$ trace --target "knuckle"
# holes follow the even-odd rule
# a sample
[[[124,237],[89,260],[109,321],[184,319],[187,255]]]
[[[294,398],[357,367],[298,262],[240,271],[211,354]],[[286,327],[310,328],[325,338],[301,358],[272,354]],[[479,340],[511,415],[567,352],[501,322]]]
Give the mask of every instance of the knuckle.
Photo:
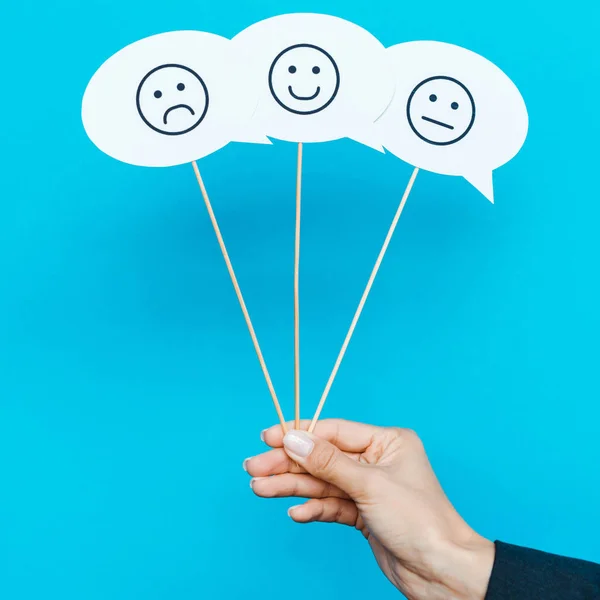
[[[413,430],[407,429],[409,430],[405,430],[404,437],[405,443],[411,452],[415,454],[424,452],[424,446],[422,441],[418,434]]]
[[[313,519],[318,520],[323,516],[325,508],[323,501],[318,499],[312,499],[305,503],[305,506],[309,507]]]
[[[298,478],[295,477],[291,482],[289,493],[290,496],[296,497],[300,495],[300,491],[299,482]]]
[[[333,472],[335,469],[337,461],[337,454],[334,448],[329,446],[326,446],[313,453],[312,462],[313,467],[316,472],[322,475],[326,475]]]
[[[422,442],[418,434],[414,430],[407,428],[393,428],[389,430],[393,437],[400,441],[404,445],[410,448],[417,449],[422,446]]]
[[[334,446],[338,446],[339,445],[341,429],[341,425],[339,421],[338,420],[335,424],[335,431],[333,436],[331,440],[331,442]]]
[[[337,501],[336,504],[335,513],[334,518],[336,522],[340,522],[344,520],[344,516],[346,507],[345,504],[341,501]]]
[[[335,496],[335,487],[330,483],[326,482],[322,482],[321,493],[321,497],[326,498]]]

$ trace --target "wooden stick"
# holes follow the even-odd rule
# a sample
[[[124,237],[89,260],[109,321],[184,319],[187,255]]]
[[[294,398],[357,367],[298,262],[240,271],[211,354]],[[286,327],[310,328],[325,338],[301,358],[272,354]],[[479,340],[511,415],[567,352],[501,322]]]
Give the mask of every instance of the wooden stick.
[[[294,262],[294,387],[295,409],[295,428],[297,431],[300,427],[300,324],[299,291],[299,272],[300,248],[301,197],[302,163],[302,155],[303,147],[302,142],[298,143],[297,166],[296,191],[295,241]]]
[[[319,402],[319,404],[309,428],[309,432],[313,432],[329,393],[346,351],[353,333],[363,309],[372,286],[390,242],[393,234],[403,210],[419,170],[419,168],[415,168],[407,185],[400,203],[391,224],[360,301],[330,376]]]
[[[284,417],[271,379],[256,335],[245,303],[230,259],[205,187],[198,167],[195,160],[192,164],[204,201],[229,273],[251,337],[268,387],[282,428],[285,434],[287,429]]]

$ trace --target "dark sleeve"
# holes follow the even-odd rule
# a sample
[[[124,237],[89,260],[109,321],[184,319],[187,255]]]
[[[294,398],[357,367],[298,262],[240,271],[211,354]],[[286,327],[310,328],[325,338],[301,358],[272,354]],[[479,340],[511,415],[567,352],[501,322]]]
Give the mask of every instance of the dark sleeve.
[[[497,541],[495,560],[485,600],[600,600],[600,565],[585,561],[560,556],[503,543]]]

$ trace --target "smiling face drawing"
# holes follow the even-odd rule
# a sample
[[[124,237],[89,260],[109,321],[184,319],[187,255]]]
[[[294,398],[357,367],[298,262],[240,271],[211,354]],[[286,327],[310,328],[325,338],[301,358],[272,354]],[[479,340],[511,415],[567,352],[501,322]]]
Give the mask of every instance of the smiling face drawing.
[[[428,143],[441,146],[453,144],[465,137],[473,125],[475,118],[475,106],[473,98],[468,89],[459,81],[450,77],[442,76],[437,76],[426,79],[417,85],[410,94],[407,105],[407,115],[410,126],[414,132],[419,138]]]
[[[187,133],[197,127],[202,121],[207,113],[209,100],[207,87],[201,77],[194,71],[186,66],[175,64],[166,64],[155,68],[145,75],[137,89],[136,101],[138,112],[145,123],[156,132],[167,135],[179,135]]]
[[[274,60],[269,70],[269,88],[274,98],[281,107],[290,112],[301,115],[313,114],[321,111],[331,104],[337,94],[340,83],[340,76],[338,68],[333,58],[323,49],[311,44],[298,44],[284,49]]]

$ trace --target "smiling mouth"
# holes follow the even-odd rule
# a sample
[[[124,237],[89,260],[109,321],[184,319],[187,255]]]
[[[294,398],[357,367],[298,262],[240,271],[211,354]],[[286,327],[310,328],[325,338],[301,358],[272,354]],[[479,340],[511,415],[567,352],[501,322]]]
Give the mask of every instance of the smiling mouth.
[[[166,126],[167,122],[167,118],[170,113],[175,110],[183,108],[188,110],[191,114],[191,115],[195,115],[195,113],[193,109],[189,106],[185,104],[180,104],[169,108],[164,114],[163,118],[163,122]]]
[[[422,119],[426,121],[437,125],[448,129],[453,130],[454,126],[444,123],[428,117],[426,116],[422,116]]]
[[[309,96],[305,97],[296,95],[293,91],[292,86],[288,86],[288,90],[290,94],[294,99],[304,101],[309,101],[315,99],[319,94],[321,90],[320,86],[317,87],[315,93],[311,96]]]

